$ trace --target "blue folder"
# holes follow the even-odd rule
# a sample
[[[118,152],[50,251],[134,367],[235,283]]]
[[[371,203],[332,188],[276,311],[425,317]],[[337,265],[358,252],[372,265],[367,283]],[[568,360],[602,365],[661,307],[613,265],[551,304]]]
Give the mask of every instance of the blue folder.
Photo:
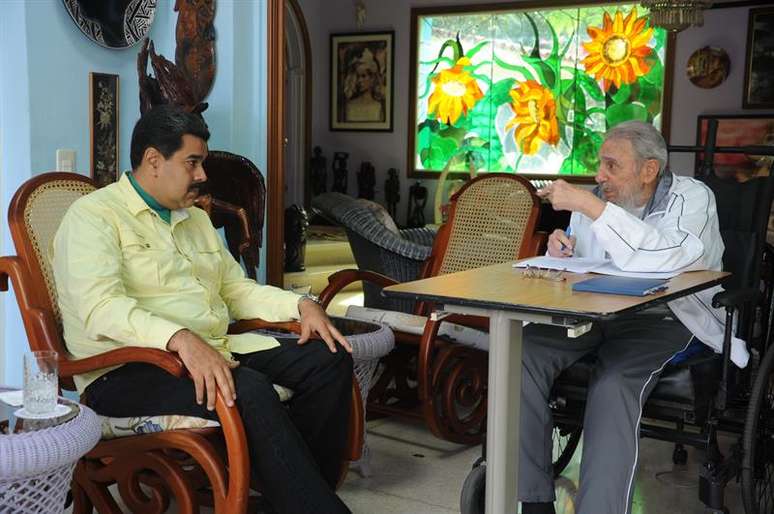
[[[573,291],[602,293],[635,296],[643,296],[656,293],[666,289],[668,279],[635,278],[614,276],[600,276],[575,283],[572,287]]]

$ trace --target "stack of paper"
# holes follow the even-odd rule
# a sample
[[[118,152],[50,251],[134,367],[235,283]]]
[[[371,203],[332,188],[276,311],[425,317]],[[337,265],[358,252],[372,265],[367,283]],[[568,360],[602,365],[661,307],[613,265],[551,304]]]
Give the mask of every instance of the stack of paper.
[[[595,273],[618,276],[640,278],[670,278],[678,275],[680,271],[666,272],[636,272],[624,271],[616,267],[610,260],[606,260],[578,257],[559,258],[548,256],[539,256],[533,258],[521,261],[512,265],[515,267],[528,267],[526,266],[559,270],[576,273]]]

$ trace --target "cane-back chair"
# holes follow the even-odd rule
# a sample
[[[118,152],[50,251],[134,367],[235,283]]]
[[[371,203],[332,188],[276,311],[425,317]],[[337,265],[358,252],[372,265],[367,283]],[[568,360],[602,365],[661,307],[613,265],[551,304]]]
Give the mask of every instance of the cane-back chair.
[[[391,324],[396,337],[396,349],[381,360],[381,373],[368,394],[368,413],[423,419],[436,436],[459,443],[472,444],[481,440],[486,424],[487,353],[470,345],[454,343],[454,336],[438,335],[442,323],[449,323],[467,333],[478,332],[486,341],[487,319],[460,315],[449,315],[440,319],[430,315],[433,306],[417,302],[411,311],[416,317],[410,321],[416,328],[418,316],[418,331],[409,331],[405,325]],[[425,278],[498,263],[534,255],[545,242],[545,235],[535,232],[540,203],[534,188],[528,181],[514,175],[493,173],[479,176],[466,184],[451,198],[448,221],[439,228],[429,256],[424,262],[419,278]],[[324,305],[347,284],[360,280],[374,284],[380,288],[399,283],[394,279],[365,269],[340,271],[329,278],[329,286],[320,294]],[[390,323],[390,316],[384,316],[383,321]]]
[[[174,497],[180,513],[199,512],[199,503],[212,506],[218,514],[238,514],[246,512],[251,481],[248,451],[243,425],[237,407],[228,407],[218,395],[215,405],[220,427],[172,430],[100,441],[76,466],[72,486],[75,513],[91,512],[94,506],[101,514],[122,512],[107,487],[116,483],[123,503],[134,512],[160,513],[168,509],[170,497]],[[153,364],[178,377],[185,376],[187,372],[181,360],[173,353],[151,348],[125,347],[84,359],[72,359],[64,343],[60,311],[57,303],[52,271],[47,252],[65,212],[74,201],[95,189],[94,183],[88,178],[77,174],[52,172],[34,177],[21,186],[12,199],[9,209],[9,224],[18,256],[0,257],[0,290],[7,291],[9,277],[14,289],[31,350],[54,350],[59,354],[60,388],[74,391],[73,375],[130,362],[141,362]],[[363,410],[356,381],[353,385],[349,446],[342,462],[342,478],[346,468],[346,461],[359,459],[363,434]],[[236,331],[276,325],[256,320],[241,321]],[[298,331],[297,323],[284,323],[277,326]],[[144,492],[140,485],[151,489],[151,495]]]

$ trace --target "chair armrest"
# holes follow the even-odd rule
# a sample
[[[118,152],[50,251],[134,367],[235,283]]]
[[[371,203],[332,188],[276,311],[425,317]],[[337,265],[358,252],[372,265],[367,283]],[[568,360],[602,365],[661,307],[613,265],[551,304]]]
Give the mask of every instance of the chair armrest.
[[[759,296],[759,291],[754,288],[745,288],[731,291],[723,291],[716,294],[712,300],[712,306],[716,308],[723,307],[734,307],[746,302],[755,300]]]
[[[247,212],[244,208],[212,197],[211,203],[213,213],[224,213],[234,216],[239,220],[242,230],[242,241],[240,242],[239,249],[240,254],[250,247],[252,243],[252,237]]]
[[[152,364],[163,369],[174,376],[183,377],[187,372],[182,360],[174,353],[154,348],[134,347],[130,346],[120,348],[90,357],[82,359],[60,360],[60,376],[68,377],[112,366],[136,362]]]
[[[360,281],[370,282],[380,286],[385,287],[398,284],[398,282],[391,278],[381,274],[367,270],[345,269],[332,274],[328,278],[329,283],[320,294],[320,298],[322,306],[326,308],[334,296],[350,283]]]
[[[244,320],[237,320],[230,324],[228,328],[228,334],[239,334],[251,331],[264,329],[282,331],[286,331],[290,333],[300,334],[301,330],[299,321],[270,322],[257,318],[254,319]]]
[[[421,227],[419,228],[403,229],[399,232],[402,238],[417,244],[432,247],[437,233],[437,228]]]

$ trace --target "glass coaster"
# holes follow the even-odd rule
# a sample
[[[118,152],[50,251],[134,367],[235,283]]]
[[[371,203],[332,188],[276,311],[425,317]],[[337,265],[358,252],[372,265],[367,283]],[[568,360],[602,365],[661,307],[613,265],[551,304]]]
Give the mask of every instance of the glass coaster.
[[[61,416],[66,414],[70,412],[70,406],[62,404],[57,404],[54,410],[50,412],[41,414],[35,414],[27,412],[25,408],[22,407],[14,412],[14,415],[19,418],[26,419],[49,419]]]

